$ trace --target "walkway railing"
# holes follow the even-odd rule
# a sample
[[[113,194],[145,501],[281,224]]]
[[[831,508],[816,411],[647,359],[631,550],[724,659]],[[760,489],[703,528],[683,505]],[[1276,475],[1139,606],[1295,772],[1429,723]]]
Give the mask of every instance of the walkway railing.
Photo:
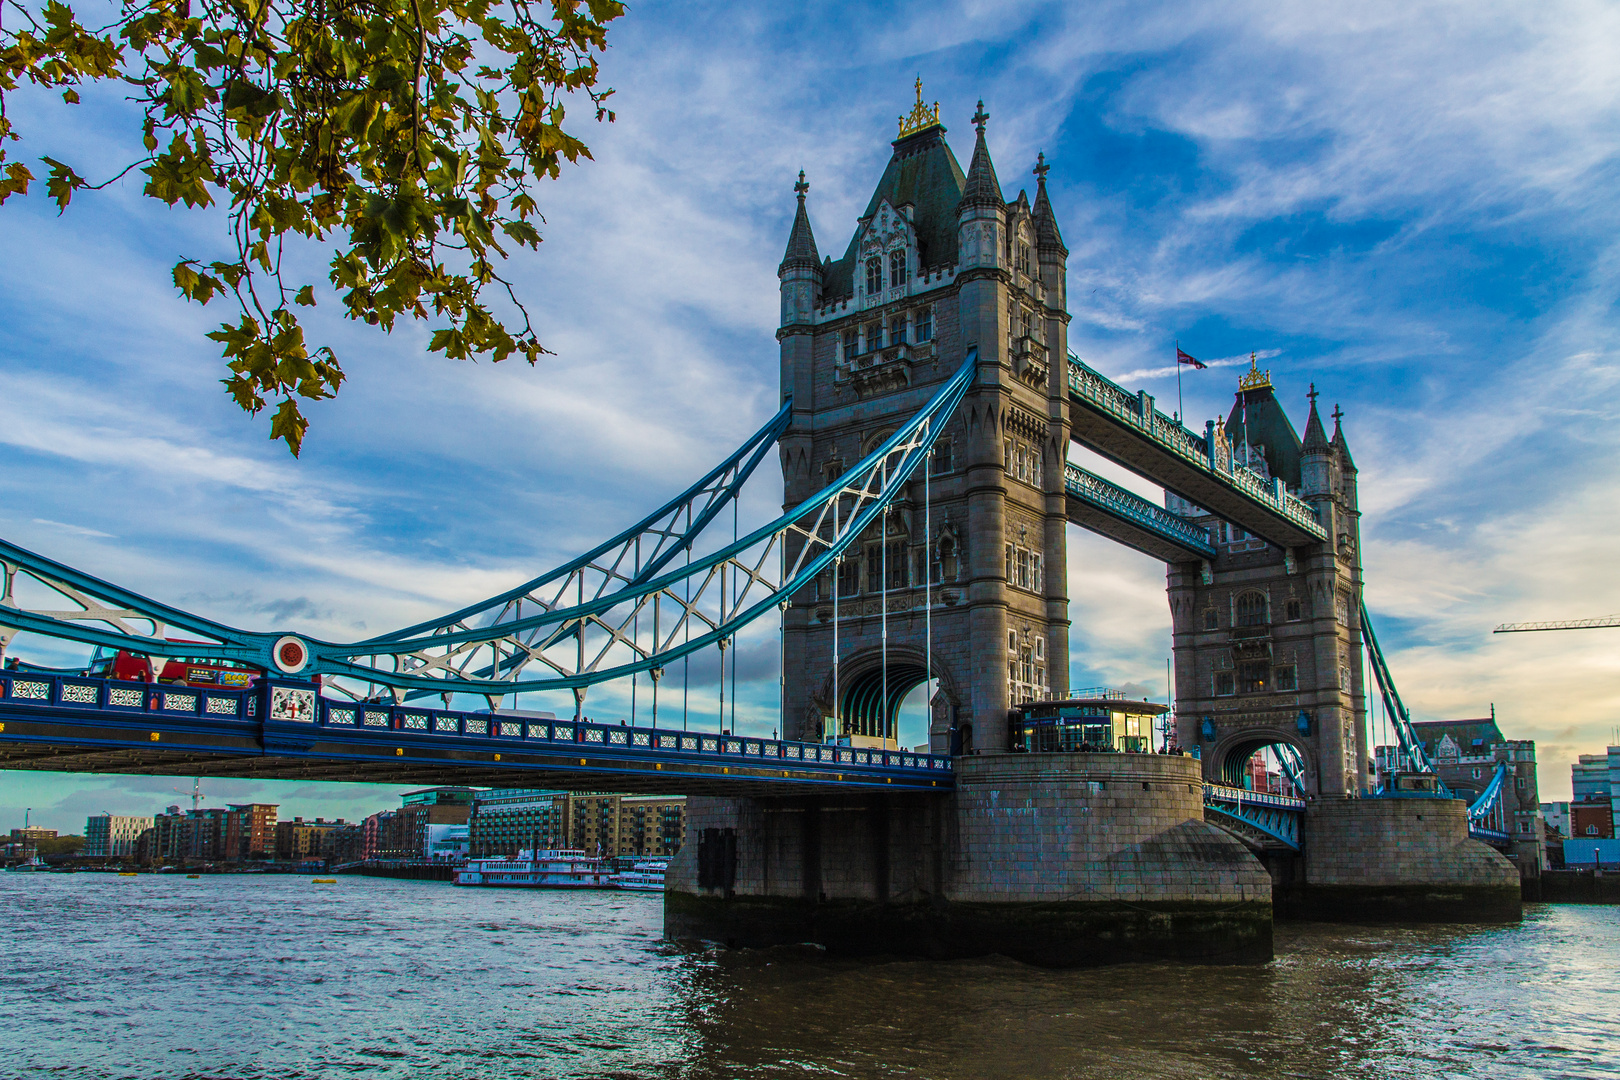
[[[1216,553],[1205,530],[1138,495],[1114,484],[1073,464],[1065,464],[1065,489],[1070,495],[1160,536],[1172,543],[1204,558],[1213,559]]]
[[[319,697],[314,687],[279,683],[246,689],[220,689],[95,679],[75,675],[0,671],[0,717],[61,715],[64,720],[81,719],[90,711],[114,721],[137,722],[143,741],[149,728],[163,746],[165,723],[192,730],[199,723],[257,733],[268,720],[281,732],[302,728],[347,740],[372,738],[392,746],[403,736],[423,737],[448,746],[500,750],[573,748],[639,757],[734,762],[741,765],[816,770],[831,774],[854,773],[850,780],[869,782],[872,770],[948,780],[953,766],[950,756],[605,723],[424,708],[409,704],[346,701]]]
[[[1181,424],[1152,407],[1150,397],[1144,392],[1133,395],[1085,364],[1071,353],[1068,359],[1068,382],[1072,398],[1105,412],[1189,464],[1226,483],[1288,519],[1293,524],[1321,540],[1328,538],[1312,506],[1285,491],[1276,481],[1269,482],[1232,461],[1226,447],[1212,447],[1209,440],[1190,431]]]
[[[1301,825],[1306,805],[1304,799],[1253,791],[1224,785],[1205,783],[1204,788],[1204,804],[1206,809],[1237,821],[1297,851],[1301,845]]]

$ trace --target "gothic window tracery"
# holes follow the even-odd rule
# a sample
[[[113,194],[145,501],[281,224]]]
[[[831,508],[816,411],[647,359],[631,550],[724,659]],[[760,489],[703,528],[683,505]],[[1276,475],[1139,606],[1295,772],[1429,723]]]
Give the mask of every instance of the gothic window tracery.
[[[924,306],[916,312],[915,336],[918,343],[923,343],[931,340],[933,336],[933,314],[931,306]]]
[[[891,288],[897,288],[903,286],[908,279],[907,253],[903,248],[889,252],[889,283]]]
[[[867,259],[865,264],[866,276],[866,291],[869,296],[881,293],[883,286],[883,268],[881,259],[875,256]]]
[[[1256,591],[1249,591],[1240,595],[1237,600],[1237,625],[1245,627],[1262,626],[1268,624],[1266,598],[1264,593]]]

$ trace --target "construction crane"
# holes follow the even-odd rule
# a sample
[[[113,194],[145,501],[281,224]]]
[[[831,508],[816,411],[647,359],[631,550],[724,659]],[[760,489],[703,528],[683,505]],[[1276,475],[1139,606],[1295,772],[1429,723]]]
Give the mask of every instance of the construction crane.
[[[1511,623],[1501,624],[1494,629],[1493,633],[1500,633],[1602,628],[1620,628],[1620,615],[1610,615],[1584,619],[1535,622]]]
[[[194,812],[199,808],[202,800],[207,797],[200,789],[200,778],[194,778],[193,788],[189,792],[184,789],[174,788],[173,791],[184,795],[188,795],[192,798]]]

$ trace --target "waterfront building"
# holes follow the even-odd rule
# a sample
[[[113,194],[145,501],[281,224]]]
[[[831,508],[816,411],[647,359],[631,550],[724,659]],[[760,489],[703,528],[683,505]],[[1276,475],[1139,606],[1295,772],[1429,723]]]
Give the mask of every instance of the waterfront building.
[[[469,841],[469,827],[465,825],[443,824],[426,825],[426,846],[424,850],[424,857],[437,861],[462,862],[468,857]]]
[[[296,817],[290,821],[278,821],[275,833],[275,858],[280,861],[300,861],[329,857],[329,838],[339,829],[344,828],[346,824],[342,819],[327,821],[323,818],[307,821],[301,817]]]
[[[473,857],[508,854],[527,849],[574,848],[607,858],[626,856],[672,856],[685,841],[685,796],[624,795],[613,793],[576,793],[531,789],[509,789],[478,793],[469,822],[469,851]]]
[[[1481,718],[1414,722],[1413,728],[1442,782],[1457,796],[1471,803],[1489,786],[1499,764],[1508,764],[1503,796],[1512,830],[1512,849],[1509,854],[1519,866],[1522,877],[1536,877],[1548,864],[1544,828],[1539,797],[1534,740],[1511,740],[1500,730],[1493,708],[1491,716]]]
[[[154,817],[150,831],[144,830],[136,839],[134,855],[142,862],[164,864],[179,862],[234,862],[271,859],[276,849],[277,804],[232,804],[225,808],[200,808],[182,811],[178,805],[170,805],[164,814]]]
[[[405,793],[401,796],[402,804],[394,823],[397,850],[410,851],[409,858],[429,858],[432,841],[430,830],[438,826],[464,826],[468,823],[476,790],[469,787],[437,787]]]
[[[153,826],[154,818],[105,813],[86,818],[85,844],[82,854],[90,857],[121,858],[134,856],[141,834]]]
[[[10,829],[10,835],[0,855],[8,859],[28,859],[37,853],[40,841],[58,839],[57,830],[34,827]]]

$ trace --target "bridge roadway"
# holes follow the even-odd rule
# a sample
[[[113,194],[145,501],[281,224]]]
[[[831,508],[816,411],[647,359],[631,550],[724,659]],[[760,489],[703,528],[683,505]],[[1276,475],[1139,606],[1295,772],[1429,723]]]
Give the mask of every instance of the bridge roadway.
[[[941,756],[590,722],[423,708],[411,705],[347,702],[321,697],[313,684],[272,682],[246,689],[160,685],[8,670],[0,672],[0,768],[84,772],[396,783],[525,786],[656,794],[775,795],[885,791],[946,792],[953,787],[952,761]]]
[[[1068,364],[1070,438],[1219,517],[1284,548],[1320,542],[1328,538],[1312,507],[1285,491],[1280,480],[1267,481],[1243,468],[1234,466],[1211,428],[1201,437],[1155,409],[1152,397],[1142,392],[1133,395],[1071,355]],[[1076,501],[1073,485],[1070,489],[1071,521],[1170,562],[1210,557],[1183,542],[1177,529],[1161,529],[1138,514],[1118,513],[1095,498]],[[1144,499],[1140,504],[1167,513]]]

